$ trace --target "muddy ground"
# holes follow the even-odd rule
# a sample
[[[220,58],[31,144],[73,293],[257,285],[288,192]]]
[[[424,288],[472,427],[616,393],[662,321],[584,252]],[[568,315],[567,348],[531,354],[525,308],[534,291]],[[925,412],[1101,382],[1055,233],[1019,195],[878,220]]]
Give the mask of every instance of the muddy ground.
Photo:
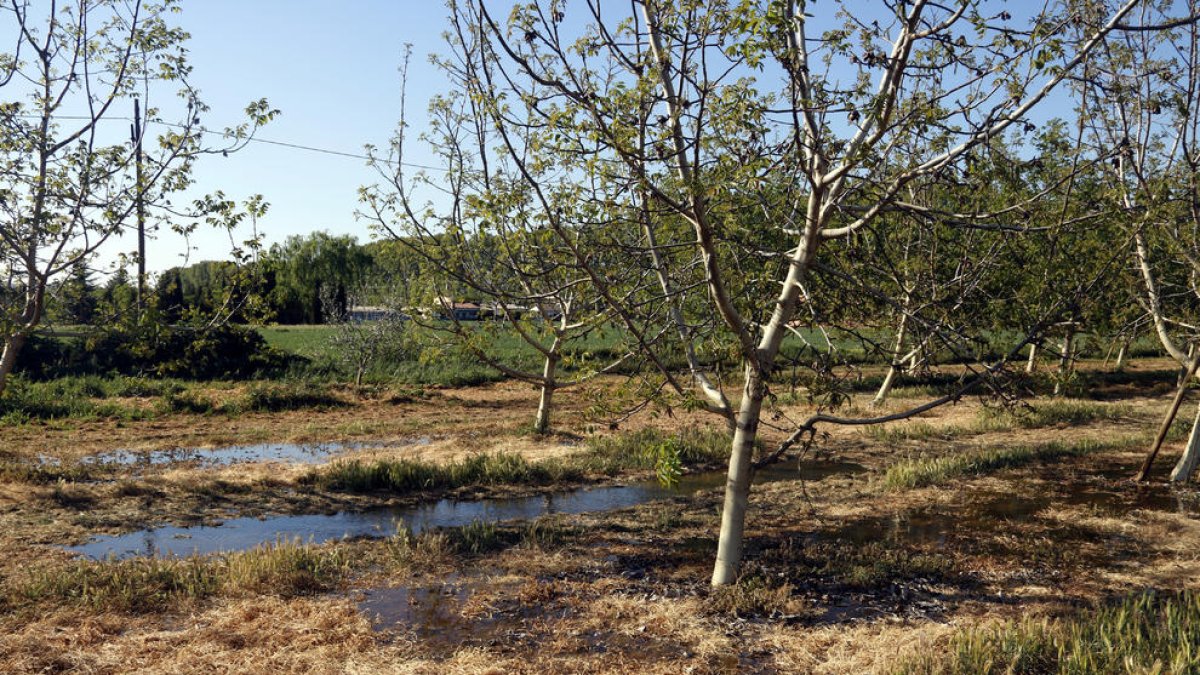
[[[1120,411],[1094,422],[977,430],[981,400],[967,400],[900,424],[944,428],[945,434],[886,435],[848,428],[829,429],[808,457],[848,468],[814,480],[780,480],[755,487],[748,524],[748,552],[739,586],[716,592],[708,587],[722,492],[715,488],[611,512],[548,516],[478,553],[453,550],[430,540],[395,563],[394,538],[328,542],[354,560],[338,583],[307,593],[279,593],[270,589],[122,610],[62,600],[10,599],[0,620],[0,661],[5,672],[666,672],[889,672],[909,654],[942,648],[962,628],[1020,616],[1059,614],[1148,588],[1176,589],[1200,586],[1200,506],[1192,490],[1173,490],[1162,482],[1183,441],[1169,442],[1151,486],[1128,482],[1174,388],[1161,362],[1133,364],[1131,376],[1104,379],[1086,404]],[[7,462],[76,462],[117,449],[148,450],[287,442],[360,441],[346,456],[413,457],[437,462],[500,449],[538,459],[581,453],[588,433],[622,433],[649,425],[669,429],[715,424],[709,416],[676,410],[646,411],[613,428],[585,413],[612,382],[563,394],[557,425],[568,432],[541,440],[525,433],[536,400],[532,391],[515,383],[433,391],[401,401],[368,399],[334,410],[224,416],[179,415],[151,420],[36,423],[2,429]],[[298,481],[310,467],[295,462],[210,464],[166,461],[88,480],[41,483],[13,477],[0,483],[0,578],[9,589],[38,569],[52,572],[75,558],[64,546],[85,543],[93,535],[167,524],[218,523],[233,517],[344,511],[443,498],[448,495],[355,495],[321,491]],[[916,489],[889,489],[881,479],[889,466],[906,459],[1092,438],[1103,447],[1087,454],[967,476]],[[768,440],[781,439],[785,422],[809,411],[799,404],[779,406]],[[542,488],[516,487],[458,491],[459,498],[529,494]],[[919,399],[900,397],[888,405],[893,411]]]

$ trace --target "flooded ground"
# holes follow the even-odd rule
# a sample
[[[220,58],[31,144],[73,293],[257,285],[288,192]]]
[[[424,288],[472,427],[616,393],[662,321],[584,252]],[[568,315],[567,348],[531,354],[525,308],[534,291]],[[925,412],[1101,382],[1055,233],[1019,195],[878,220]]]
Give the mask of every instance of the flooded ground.
[[[279,462],[295,464],[316,464],[325,462],[344,454],[367,449],[386,449],[419,445],[428,445],[431,441],[430,437],[426,436],[402,442],[381,443],[366,441],[306,443],[266,443],[209,448],[172,448],[146,451],[121,449],[91,455],[82,459],[80,463],[95,465],[112,465],[120,467],[153,467],[176,464],[193,464],[218,467],[242,463],[265,462]],[[44,464],[57,464],[58,460],[44,456],[39,459]]]
[[[513,452],[533,463],[585,451],[578,437],[533,438],[520,430],[536,402],[518,385],[458,389],[431,400],[237,418],[185,415],[163,422],[89,423],[81,429],[18,427],[7,440],[13,463],[34,464],[42,451],[71,466],[87,461],[112,464],[73,481],[13,471],[0,483],[0,543],[7,555],[0,567],[0,670],[7,672],[307,672],[320,663],[329,672],[477,673],[570,672],[709,673],[889,673],[904,655],[945,653],[961,630],[1009,621],[1062,616],[1149,589],[1176,590],[1200,587],[1200,500],[1193,489],[1172,490],[1163,480],[1184,439],[1172,437],[1151,485],[1129,482],[1172,391],[1173,371],[1165,388],[1148,379],[1110,393],[1121,413],[1031,427],[974,426],[983,405],[970,400],[923,415],[920,422],[947,432],[906,438],[832,427],[813,450],[836,460],[773,467],[761,475],[750,499],[743,573],[738,585],[717,590],[709,587],[725,477],[721,472],[689,476],[676,491],[632,477],[620,484],[598,482],[538,495],[522,485],[471,487],[427,495],[426,504],[397,503],[422,496],[337,491],[301,480],[315,463],[406,439],[437,438],[411,452],[384,449],[380,455],[449,463],[478,452]],[[891,465],[908,460],[1085,440],[1098,444],[1092,452],[950,476],[919,488],[891,488],[881,479]],[[241,550],[290,537],[323,544],[231,558],[162,559],[154,557]],[[641,416],[612,434],[652,426],[671,432],[701,420],[677,409],[674,416]],[[537,526],[436,533],[435,528],[533,519]],[[576,391],[563,417],[581,416],[592,399]],[[110,449],[170,445],[200,448],[194,451],[115,452]],[[386,538],[401,524],[420,533],[407,546]],[[782,413],[800,420],[812,411],[798,403]],[[489,402],[483,406],[447,405],[451,398]],[[1079,410],[1111,403],[1071,399]],[[492,538],[471,549],[466,535]]]
[[[942,546],[953,536],[970,537],[982,531],[994,530],[1008,523],[1020,523],[1032,521],[1049,508],[1056,505],[1094,508],[1107,515],[1126,515],[1136,510],[1176,513],[1200,519],[1200,499],[1193,491],[1173,490],[1166,486],[1156,486],[1131,493],[1122,490],[1090,485],[1058,497],[1044,494],[983,492],[966,495],[961,503],[945,507],[920,507],[882,516],[856,520],[839,528],[835,536],[857,544],[881,542]]]
[[[284,515],[261,518],[233,518],[218,525],[185,527],[165,526],[117,535],[100,536],[70,550],[95,559],[147,556],[185,556],[244,550],[267,543],[297,540],[313,543],[345,538],[389,536],[405,526],[414,534],[432,528],[459,527],[476,522],[502,522],[516,520],[532,520],[548,514],[575,514],[616,510],[658,500],[684,496],[722,486],[726,480],[723,471],[683,476],[675,487],[666,487],[654,480],[642,480],[623,485],[584,487],[569,491],[518,498],[459,501],[443,499],[414,506],[321,514]],[[756,476],[757,483],[799,479],[816,481],[835,475],[852,475],[866,471],[861,465],[845,462],[810,461],[799,464],[778,464],[760,469]]]

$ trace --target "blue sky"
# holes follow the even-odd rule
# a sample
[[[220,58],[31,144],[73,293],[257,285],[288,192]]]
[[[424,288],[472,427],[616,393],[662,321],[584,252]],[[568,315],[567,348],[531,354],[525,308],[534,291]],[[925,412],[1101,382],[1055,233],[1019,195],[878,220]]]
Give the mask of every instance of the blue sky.
[[[413,44],[408,103],[410,118],[419,130],[428,98],[438,90],[438,72],[427,61],[427,54],[441,50],[446,11],[441,2],[412,0],[355,0],[343,2],[304,0],[193,0],[184,3],[176,22],[193,35],[188,45],[194,70],[192,81],[212,109],[203,120],[207,128],[220,129],[237,122],[246,103],[264,96],[283,114],[258,134],[264,139],[361,154],[366,143],[384,146],[400,117],[400,82],[398,70],[405,43]],[[353,234],[366,241],[370,230],[354,221],[358,186],[374,181],[375,173],[361,160],[256,143],[229,157],[208,157],[197,166],[195,195],[220,189],[238,201],[261,192],[272,207],[260,226],[270,243],[316,230]],[[148,252],[149,268],[156,271],[181,263],[188,248],[177,235],[161,233]],[[227,258],[230,244],[224,234],[209,230],[193,235],[190,261]],[[416,143],[407,159],[418,162],[428,158]],[[134,243],[127,238],[113,248],[126,250]]]
[[[427,101],[444,87],[444,79],[428,60],[428,54],[445,52],[446,9],[441,0],[184,0],[176,22],[192,35],[189,48],[194,71],[191,80],[212,110],[204,118],[205,125],[214,131],[239,122],[246,103],[264,97],[283,114],[259,133],[261,139],[362,155],[364,144],[386,145],[400,116],[400,65],[406,44],[412,44],[407,103],[412,136],[406,161],[435,165],[426,147],[415,138],[423,128]],[[196,185],[188,198],[220,189],[239,202],[252,194],[262,194],[272,207],[259,226],[269,245],[291,235],[323,230],[370,240],[370,228],[355,220],[358,188],[379,178],[364,160],[254,142],[235,155],[206,157],[195,170]],[[160,233],[148,252],[148,268],[154,272],[186,262],[229,258],[230,241],[224,232],[201,229],[192,237],[189,247],[177,234]],[[109,247],[100,262],[102,267],[135,245],[128,236]],[[1053,106],[1044,106],[1031,119],[1054,113]],[[816,23],[833,22],[830,12],[820,12]]]

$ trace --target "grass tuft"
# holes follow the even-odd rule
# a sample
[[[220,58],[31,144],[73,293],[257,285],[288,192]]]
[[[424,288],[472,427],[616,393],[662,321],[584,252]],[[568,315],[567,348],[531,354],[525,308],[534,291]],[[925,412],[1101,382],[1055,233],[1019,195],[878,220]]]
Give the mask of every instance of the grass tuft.
[[[447,463],[435,463],[411,459],[349,460],[313,468],[301,478],[302,482],[325,489],[352,492],[388,491],[401,493],[425,490],[451,489],[469,486],[524,485],[544,485],[581,480],[588,475],[613,476],[624,472],[657,469],[656,451],[669,441],[683,466],[709,465],[727,457],[729,440],[722,432],[691,430],[675,436],[655,430],[644,430],[635,433],[608,437],[590,442],[587,450],[573,456],[532,462],[517,453],[480,454]]]
[[[706,600],[706,607],[711,613],[732,615],[736,617],[766,617],[801,613],[804,607],[803,600],[793,596],[793,586],[788,583],[777,584],[760,576],[754,575],[740,578],[735,584],[713,588]]]
[[[284,384],[265,384],[259,383],[250,387],[240,399],[228,402],[222,406],[222,411],[228,413],[261,412],[275,412],[310,409],[328,409],[348,406],[346,402],[326,390],[320,390],[308,385],[292,383]]]
[[[1033,462],[1081,455],[1122,446],[1128,442],[1106,443],[1090,440],[1085,440],[1071,444],[1051,443],[1033,446],[1022,446],[1007,448],[992,448],[960,454],[939,457],[921,458],[902,461],[890,466],[882,479],[885,487],[894,490],[911,489],[935,485],[960,476],[984,474]]]
[[[349,567],[347,556],[338,549],[281,541],[246,551],[211,557],[163,558],[140,557],[131,559],[98,561],[79,559],[65,565],[37,570],[21,581],[10,580],[6,588],[8,605],[18,607],[33,604],[76,605],[99,611],[119,611],[133,613],[161,612],[176,609],[181,603],[198,601],[215,596],[241,596],[246,594],[301,595],[327,590],[343,578]]]
[[[946,649],[924,653],[900,665],[895,672],[907,674],[954,675],[962,674],[1043,673],[1099,674],[1110,673],[1188,673],[1200,671],[1200,591],[1189,590],[1180,592],[1147,592],[1126,599],[1115,605],[1084,611],[1062,619],[1027,619],[966,631],[953,638]]]

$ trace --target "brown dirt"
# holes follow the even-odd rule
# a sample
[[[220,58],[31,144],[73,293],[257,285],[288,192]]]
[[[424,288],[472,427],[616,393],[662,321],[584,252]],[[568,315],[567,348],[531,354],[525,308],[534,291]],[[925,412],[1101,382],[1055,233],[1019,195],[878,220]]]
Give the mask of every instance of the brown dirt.
[[[1200,585],[1200,519],[1162,506],[1162,487],[1149,495],[1122,481],[1140,459],[1138,451],[1112,451],[956,480],[940,486],[902,492],[884,491],[877,478],[886,465],[902,457],[1035,442],[1146,435],[1154,428],[1170,393],[1143,379],[1116,401],[1134,411],[1125,419],[1076,427],[1012,429],[945,439],[878,442],[860,429],[834,429],[817,447],[822,454],[872,468],[868,474],[762,485],[752,495],[744,585],[735,594],[715,593],[707,586],[721,495],[715,490],[608,514],[547,517],[540,526],[563,533],[562,544],[519,545],[479,556],[451,555],[434,565],[398,569],[377,563],[383,542],[344,542],[358,561],[346,586],[329,594],[287,599],[264,594],[134,615],[50,605],[0,614],[0,663],[6,672],[302,672],[357,673],[694,672],[882,672],[906,653],[940,648],[951,634],[965,626],[1029,614],[1052,614],[1144,588],[1192,588]],[[368,438],[391,441],[429,436],[432,442],[389,451],[435,461],[500,448],[536,459],[578,451],[576,435],[536,440],[519,431],[533,413],[534,396],[521,384],[437,391],[432,398],[395,405],[372,400],[339,410],[219,417],[175,416],[146,422],[33,425],[5,430],[5,451],[26,457],[42,452],[66,459],[116,448],[156,448],[254,442]],[[296,466],[259,465],[218,468],[168,468],[139,479],[156,493],[122,497],[114,485],[46,486],[0,481],[0,582],[6,583],[22,570],[59,564],[70,557],[54,545],[143,523],[217,518],[235,514],[351,508],[378,503],[380,498],[325,495],[295,491]],[[447,591],[453,641],[402,623],[379,630],[354,604],[366,589],[398,586]],[[613,434],[601,421],[583,421],[594,392],[579,390],[563,396],[562,428]],[[675,411],[632,418],[621,429],[712,424],[710,416]],[[922,416],[922,423],[954,429],[976,420],[980,402],[971,400]],[[784,406],[779,414],[795,418],[809,412],[801,406]],[[1164,369],[1161,363],[1137,363],[1134,373]],[[777,441],[784,431],[767,428],[765,435]],[[1169,465],[1178,443],[1159,461]]]

